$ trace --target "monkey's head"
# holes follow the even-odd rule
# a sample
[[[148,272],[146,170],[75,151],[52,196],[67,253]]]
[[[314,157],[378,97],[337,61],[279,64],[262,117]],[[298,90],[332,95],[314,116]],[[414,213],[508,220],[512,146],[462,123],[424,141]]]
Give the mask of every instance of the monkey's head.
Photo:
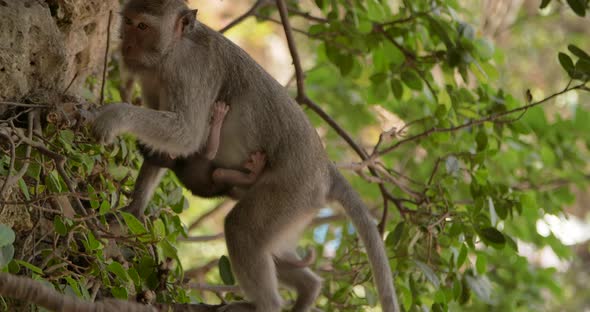
[[[163,58],[182,38],[187,31],[193,28],[196,22],[196,10],[190,10],[184,0],[129,0],[122,11],[121,35],[123,60],[126,66],[133,71],[149,70],[156,68]]]

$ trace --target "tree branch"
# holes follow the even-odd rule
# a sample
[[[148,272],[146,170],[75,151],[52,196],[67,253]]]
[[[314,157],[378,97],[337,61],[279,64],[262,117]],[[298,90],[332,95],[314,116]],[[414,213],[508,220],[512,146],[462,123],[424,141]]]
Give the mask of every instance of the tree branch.
[[[122,312],[157,312],[161,311],[186,312],[216,312],[221,305],[193,304],[157,304],[152,306],[124,300],[114,299],[107,299],[95,302],[85,301],[76,297],[66,295],[59,292],[36,281],[26,277],[13,275],[8,273],[0,272],[0,296],[10,297],[54,311],[69,312],[95,312],[99,311]],[[219,289],[227,289],[227,291],[232,291],[238,286],[218,286]]]
[[[345,130],[341,127],[324,111],[312,100],[306,95],[304,83],[305,78],[295,43],[288,17],[287,9],[284,0],[277,0],[276,2],[281,17],[281,21],[287,38],[289,49],[293,59],[297,83],[297,95],[296,99],[298,103],[303,104],[309,107],[333,128],[355,151],[362,160],[368,159],[368,155],[350,136]],[[385,200],[392,200],[402,215],[406,209],[401,201],[393,196],[385,187],[383,183],[379,183],[379,188]],[[373,167],[369,165],[369,170],[373,176],[378,177],[377,173]],[[385,217],[382,217],[382,221],[386,221],[388,212],[384,211]],[[380,225],[380,229],[385,226]]]
[[[518,112],[524,112],[529,109],[544,103],[560,95],[573,90],[580,89],[584,89],[586,83],[582,83],[573,87],[567,87],[562,90],[547,97],[539,101],[528,104],[514,109],[499,113],[492,114],[482,118],[468,122],[464,124],[457,126],[445,128],[431,128],[423,132],[399,141],[397,143],[371,155],[371,158],[374,159],[392,151],[396,149],[400,146],[406,143],[430,136],[434,133],[452,132],[482,124],[486,122],[493,121],[502,123],[518,121],[524,114],[522,114],[516,118],[508,120],[497,120],[500,118]]]
[[[225,32],[239,24],[249,17],[255,14],[256,11],[260,8],[269,4],[269,0],[257,0],[251,8],[247,11],[241,15],[239,16],[227,25],[218,31],[221,33],[225,33]]]

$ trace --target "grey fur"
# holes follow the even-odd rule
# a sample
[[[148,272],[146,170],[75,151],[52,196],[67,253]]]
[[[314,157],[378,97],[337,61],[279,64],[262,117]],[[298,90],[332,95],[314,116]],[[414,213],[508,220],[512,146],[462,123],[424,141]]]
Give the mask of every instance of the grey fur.
[[[213,162],[217,167],[239,169],[252,151],[265,151],[268,164],[255,183],[245,191],[241,199],[225,219],[225,236],[233,271],[246,297],[255,304],[236,303],[225,306],[224,311],[279,312],[283,303],[278,291],[278,280],[298,290],[298,298],[292,311],[309,311],[321,289],[321,279],[308,268],[285,265],[279,259],[298,259],[294,250],[300,234],[327,200],[335,200],[341,203],[353,222],[367,250],[383,311],[390,312],[399,311],[391,272],[383,244],[376,227],[360,197],[329,161],[316,132],[300,107],[290,97],[285,89],[240,48],[217,32],[198,22],[187,26],[180,37],[174,41],[174,16],[178,16],[188,9],[182,0],[132,0],[127,4],[125,12],[163,14],[160,25],[154,25],[160,32],[160,59],[154,62],[152,55],[135,63],[135,70],[142,79],[144,98],[149,108],[141,108],[125,104],[114,104],[106,106],[94,123],[94,131],[99,139],[107,143],[123,132],[132,133],[149,148],[177,156],[186,156],[199,151],[205,143],[208,133],[208,116],[214,101],[226,101],[231,107],[222,127],[219,149]],[[143,164],[130,209],[136,215],[141,215],[162,173],[148,164]]]

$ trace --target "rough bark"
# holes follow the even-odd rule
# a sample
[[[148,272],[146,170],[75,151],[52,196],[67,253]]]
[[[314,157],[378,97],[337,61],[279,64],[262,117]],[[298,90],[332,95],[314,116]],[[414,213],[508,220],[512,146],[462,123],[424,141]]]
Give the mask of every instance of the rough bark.
[[[68,92],[75,95],[80,93],[80,89],[88,75],[100,73],[106,44],[106,30],[109,11],[117,11],[118,0],[0,0],[0,86],[0,101],[19,101],[24,99],[35,102],[50,102],[56,95],[61,94],[76,76]],[[7,109],[7,105],[0,105],[0,115]]]

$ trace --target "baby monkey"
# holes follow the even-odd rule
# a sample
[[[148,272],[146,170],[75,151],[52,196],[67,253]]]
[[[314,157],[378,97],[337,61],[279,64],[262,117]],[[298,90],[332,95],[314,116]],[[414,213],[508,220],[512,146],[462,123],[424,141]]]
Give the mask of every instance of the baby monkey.
[[[219,146],[220,134],[224,119],[230,108],[225,102],[218,101],[213,104],[209,135],[203,153],[195,153],[186,157],[177,158],[165,153],[150,152],[140,143],[139,148],[144,157],[145,161],[153,165],[169,169],[173,171],[181,183],[195,195],[203,197],[212,197],[228,195],[234,199],[239,199],[241,195],[240,189],[249,187],[256,181],[266,164],[266,155],[262,152],[255,152],[251,154],[249,159],[243,164],[243,168],[249,171],[248,173],[238,170],[216,167],[212,162],[216,155]]]

